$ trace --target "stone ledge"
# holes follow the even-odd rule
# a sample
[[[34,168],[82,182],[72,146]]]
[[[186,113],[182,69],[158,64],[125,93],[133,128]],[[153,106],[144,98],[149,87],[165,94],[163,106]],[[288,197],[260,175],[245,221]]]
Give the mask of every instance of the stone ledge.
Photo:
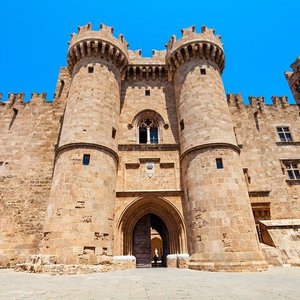
[[[179,190],[159,190],[161,191],[154,190],[150,190],[146,191],[146,190],[141,191],[135,190],[137,191],[117,191],[116,194],[117,197],[128,197],[145,196],[149,195],[154,196],[183,196],[183,191]]]
[[[298,179],[286,179],[286,182],[290,185],[299,185],[300,184],[300,180]]]
[[[154,151],[158,150],[163,151],[179,151],[179,144],[119,144],[118,146],[118,150],[121,151]]]
[[[288,141],[286,142],[276,142],[276,145],[279,146],[291,146],[289,145],[296,146],[300,146],[300,141]]]
[[[285,227],[299,227],[300,225],[300,219],[279,219],[277,220],[260,220],[259,222],[266,226],[268,228]]]
[[[268,191],[263,191],[263,190],[261,191],[248,191],[249,197],[268,197],[270,193],[269,189]]]

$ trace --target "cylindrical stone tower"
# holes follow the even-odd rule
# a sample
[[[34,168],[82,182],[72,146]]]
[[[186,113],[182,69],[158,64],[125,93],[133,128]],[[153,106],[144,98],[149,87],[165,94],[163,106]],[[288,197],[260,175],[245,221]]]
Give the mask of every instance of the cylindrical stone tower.
[[[101,31],[92,31],[90,24],[79,28],[78,36],[73,33],[68,52],[68,66],[72,77],[72,81],[67,100],[59,143],[56,153],[55,167],[41,250],[43,254],[56,255],[57,263],[70,264],[85,263],[89,264],[98,263],[108,256],[113,256],[113,231],[116,179],[117,166],[118,160],[116,134],[117,136],[120,101],[120,92],[121,76],[128,63],[127,44],[122,35],[117,39],[113,37],[111,28],[101,24]]]
[[[166,63],[173,76],[180,138],[181,156],[182,185],[185,193],[184,210],[188,239],[188,248],[191,255],[189,267],[193,269],[206,270],[225,270],[229,271],[262,270],[267,266],[259,245],[246,184],[244,179],[239,155],[240,151],[237,146],[230,114],[228,108],[221,75],[224,67],[224,54],[220,37],[215,35],[213,30],[202,26],[202,33],[197,34],[194,27],[182,29],[182,38],[178,40],[173,36],[167,45]]]

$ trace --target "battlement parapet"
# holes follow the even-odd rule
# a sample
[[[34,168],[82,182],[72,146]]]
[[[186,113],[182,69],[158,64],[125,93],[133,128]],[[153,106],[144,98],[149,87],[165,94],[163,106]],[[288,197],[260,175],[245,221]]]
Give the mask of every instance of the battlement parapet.
[[[286,96],[273,96],[271,97],[273,105],[276,107],[280,107],[284,108],[288,106],[289,106],[288,99],[288,97]]]
[[[262,96],[255,97],[253,96],[249,96],[248,99],[251,107],[255,109],[256,110],[258,111],[256,112],[263,112],[265,106],[264,97]]]
[[[215,35],[215,31],[205,26],[202,26],[202,33],[197,33],[195,29],[195,25],[181,30],[183,36],[178,40],[176,40],[176,36],[174,34],[166,45],[167,50],[166,59],[167,64],[170,71],[173,72],[183,63],[189,60],[194,57],[198,57],[201,59],[209,60],[215,63],[221,72],[223,71],[225,64],[225,58],[223,49],[223,45],[221,41],[221,37],[219,35]]]
[[[227,102],[229,106],[235,106],[239,108],[243,107],[244,106],[243,99],[241,94],[229,94],[225,95],[227,96]]]
[[[8,99],[3,101],[2,97],[3,95],[4,94],[0,93],[0,104],[5,107],[9,109],[16,107],[24,107],[28,105],[33,105],[46,104],[44,103],[50,104],[54,102],[50,101],[46,101],[46,95],[48,95],[44,92],[40,93],[33,92],[31,93],[31,97],[29,101],[25,101],[25,93],[12,93],[12,92],[8,94]]]
[[[129,64],[137,65],[141,64],[139,65],[165,65],[166,50],[152,50],[152,56],[150,57],[142,57],[142,50],[138,49],[140,50],[128,50],[129,56]]]
[[[137,81],[144,80],[148,81],[153,80],[165,81],[169,79],[168,73],[168,69],[167,71],[166,65],[149,65],[145,64],[147,65],[130,65],[127,70],[126,72],[125,79],[129,81]]]
[[[166,52],[165,50],[159,51],[161,50],[152,50],[152,57],[142,57],[142,50],[129,50],[129,58],[130,60],[129,65],[126,71],[125,79],[129,81],[137,81],[144,80],[148,81],[153,80],[157,80],[164,81],[169,79],[167,67],[165,63],[165,58]]]
[[[91,22],[86,25],[78,27],[78,34],[74,33],[71,36],[71,40],[69,44],[68,57],[68,66],[70,71],[72,71],[76,63],[81,59],[87,57],[95,56],[99,56],[109,60],[113,62],[122,72],[128,64],[128,44],[124,38],[124,37],[121,33],[118,39],[113,36],[113,28],[102,24],[100,26],[100,31],[94,31],[93,32]]]
[[[244,102],[241,94],[227,94],[227,98],[228,106],[232,107],[236,107],[239,109],[248,107],[252,109],[257,113],[259,112],[263,112],[268,108],[274,108],[278,109],[283,108],[283,109],[288,107],[293,106],[288,103],[288,97],[286,96],[273,96],[271,97],[272,101],[272,104],[265,104],[265,100],[263,96],[256,96],[258,97],[250,96],[248,97],[249,101],[249,105],[246,105]]]

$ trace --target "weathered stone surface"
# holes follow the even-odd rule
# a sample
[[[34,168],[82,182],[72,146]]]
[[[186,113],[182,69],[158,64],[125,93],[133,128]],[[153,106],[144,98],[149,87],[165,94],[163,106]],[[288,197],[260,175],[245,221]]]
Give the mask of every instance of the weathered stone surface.
[[[142,57],[140,50],[128,50],[128,45],[123,36],[113,37],[113,28],[101,24],[101,30],[92,30],[91,24],[79,27],[79,34],[73,34],[68,52],[68,67],[60,69],[53,101],[47,103],[45,94],[32,93],[30,102],[24,101],[24,93],[10,93],[6,102],[0,102],[0,240],[0,266],[32,271],[67,274],[102,271],[134,267],[136,262],[132,255],[139,243],[134,234],[136,225],[144,217],[154,216],[143,232],[148,235],[154,228],[161,240],[162,249],[156,249],[163,266],[214,271],[252,271],[265,269],[268,263],[274,265],[299,265],[299,253],[298,220],[300,216],[300,187],[298,179],[290,180],[285,164],[290,161],[299,169],[300,126],[298,106],[289,103],[286,97],[272,96],[273,105],[265,105],[263,97],[249,97],[250,105],[244,105],[241,95],[233,94],[225,95],[221,74],[224,68],[225,57],[220,37],[204,25],[200,34],[194,26],[182,30],[182,38],[178,39],[172,36],[165,51],[154,50],[151,58]],[[299,57],[286,75],[298,105],[299,99]],[[288,141],[280,140],[276,127],[288,127],[292,138]],[[152,264],[153,255],[146,255],[148,267]],[[147,242],[149,254],[155,252]]]

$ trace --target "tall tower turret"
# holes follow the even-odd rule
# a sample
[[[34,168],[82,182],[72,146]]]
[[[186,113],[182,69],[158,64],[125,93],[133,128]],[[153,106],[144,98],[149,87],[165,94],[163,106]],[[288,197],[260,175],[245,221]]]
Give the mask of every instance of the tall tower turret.
[[[120,87],[122,73],[128,63],[127,43],[121,34],[118,40],[112,35],[113,29],[102,24],[100,31],[92,31],[90,24],[79,28],[78,34],[72,34],[68,52],[68,66],[72,79],[63,120],[59,143],[56,153],[56,159],[51,192],[44,230],[44,239],[42,243],[42,253],[56,255],[58,263],[70,264],[85,263],[97,263],[105,256],[113,256],[113,231],[116,179],[118,157],[116,135],[117,137],[120,100]]]
[[[291,68],[294,70],[291,72],[285,72],[286,79],[287,79],[291,90],[295,100],[298,105],[300,105],[300,57],[297,57],[297,58],[293,64],[291,64]]]
[[[237,145],[230,114],[228,108],[221,75],[224,68],[224,54],[220,37],[215,35],[213,30],[203,26],[201,34],[195,33],[195,26],[182,30],[182,38],[178,40],[173,35],[167,46],[166,62],[170,71],[173,75],[180,137],[182,178],[182,183],[185,194],[184,210],[188,237],[188,246],[191,257],[189,267],[193,269],[214,270],[261,270],[266,268],[266,264],[258,242],[250,202],[239,156],[240,150]]]

